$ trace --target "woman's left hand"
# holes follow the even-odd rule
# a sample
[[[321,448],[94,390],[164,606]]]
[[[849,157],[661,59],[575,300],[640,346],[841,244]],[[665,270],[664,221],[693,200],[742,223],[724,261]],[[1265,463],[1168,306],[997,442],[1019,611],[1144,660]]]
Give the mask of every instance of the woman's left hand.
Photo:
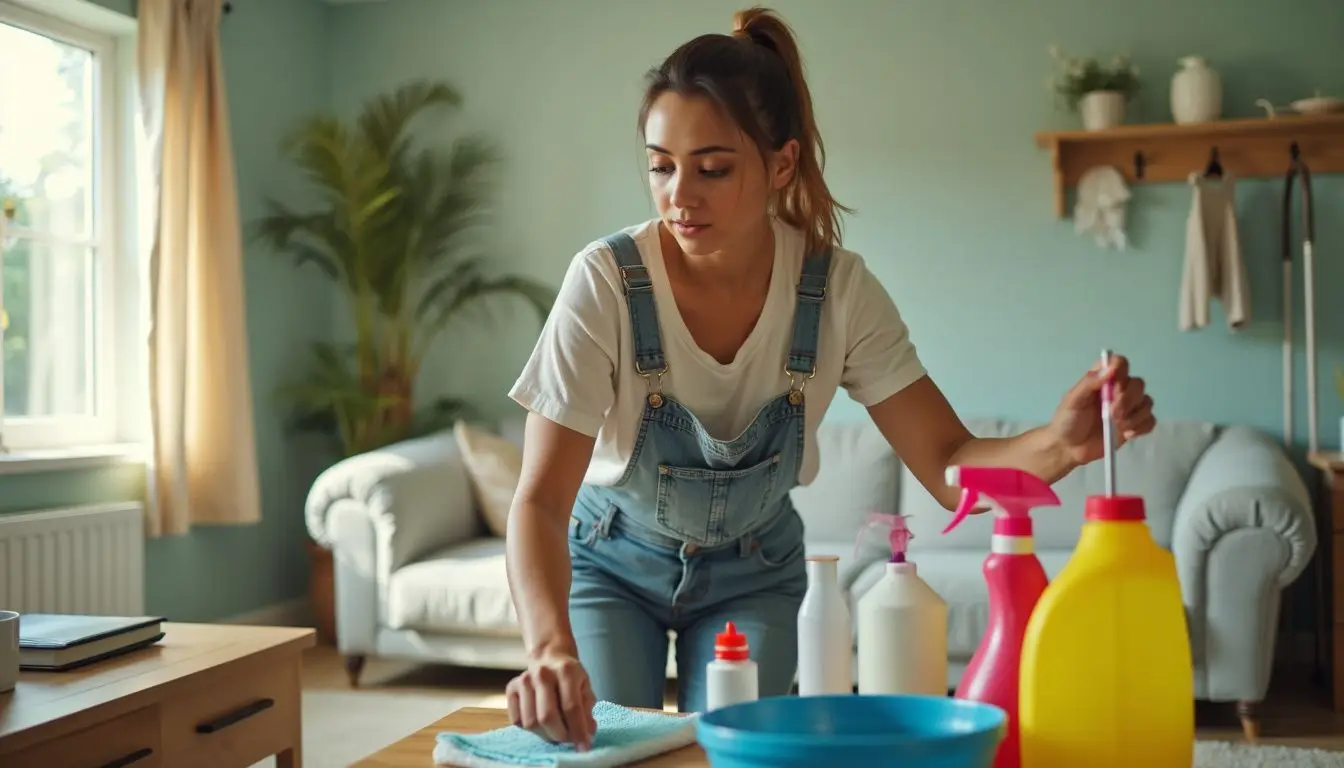
[[[1116,447],[1152,431],[1156,424],[1152,398],[1146,393],[1143,378],[1130,376],[1127,358],[1114,354],[1105,370],[1099,362],[1064,396],[1051,421],[1050,428],[1072,461],[1079,465],[1089,463],[1103,457],[1105,448],[1102,421],[1101,387],[1109,382],[1111,386],[1111,407]]]

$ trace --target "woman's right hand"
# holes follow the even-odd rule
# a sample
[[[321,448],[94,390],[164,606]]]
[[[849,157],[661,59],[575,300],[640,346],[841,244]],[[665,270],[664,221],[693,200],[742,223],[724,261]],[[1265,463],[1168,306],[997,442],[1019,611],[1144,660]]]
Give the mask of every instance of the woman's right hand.
[[[582,751],[590,748],[596,731],[596,723],[592,713],[596,702],[587,674],[576,656],[566,652],[548,652],[529,663],[528,668],[508,682],[506,689],[507,706],[511,722],[555,743],[573,743]]]

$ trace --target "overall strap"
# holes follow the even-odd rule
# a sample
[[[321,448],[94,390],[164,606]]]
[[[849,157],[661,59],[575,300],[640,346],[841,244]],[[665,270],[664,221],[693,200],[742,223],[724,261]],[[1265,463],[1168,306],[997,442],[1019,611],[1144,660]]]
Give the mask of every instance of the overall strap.
[[[801,394],[805,382],[815,374],[821,310],[827,291],[827,283],[832,254],[832,250],[828,248],[819,254],[805,257],[797,288],[797,294],[791,347],[785,369],[790,379],[790,399],[796,403],[801,402]]]
[[[643,263],[637,244],[628,233],[619,232],[602,239],[614,254],[620,272],[623,290],[630,314],[633,334],[636,372],[644,376],[661,376],[667,369],[660,337],[660,332],[652,284],[648,271]]]

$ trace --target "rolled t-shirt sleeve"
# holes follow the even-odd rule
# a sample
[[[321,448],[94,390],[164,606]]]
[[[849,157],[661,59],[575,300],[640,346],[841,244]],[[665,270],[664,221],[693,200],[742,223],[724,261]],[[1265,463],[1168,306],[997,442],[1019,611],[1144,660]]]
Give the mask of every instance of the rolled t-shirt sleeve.
[[[596,437],[615,398],[614,361],[618,358],[620,311],[618,289],[612,282],[614,266],[610,274],[603,267],[603,259],[609,259],[605,251],[593,247],[573,259],[560,288],[553,308],[544,324],[534,349],[509,393],[510,398],[526,408],[559,424],[589,436]]]
[[[918,356],[908,328],[892,298],[861,259],[855,266],[851,279],[845,321],[847,342],[846,355],[841,384],[855,401],[866,407],[880,403],[926,375],[926,370]]]

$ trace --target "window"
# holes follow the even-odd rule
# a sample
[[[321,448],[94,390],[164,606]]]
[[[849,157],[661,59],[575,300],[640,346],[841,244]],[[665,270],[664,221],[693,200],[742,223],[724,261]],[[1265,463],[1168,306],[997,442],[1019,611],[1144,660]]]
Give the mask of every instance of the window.
[[[118,325],[126,326],[127,302],[138,292],[122,290],[136,275],[126,234],[133,206],[124,205],[129,168],[122,169],[120,159],[135,153],[124,151],[122,66],[125,51],[112,36],[55,19],[0,0],[0,119],[0,276],[0,372],[4,447],[16,451],[113,443],[125,437],[118,420],[118,364],[134,366],[135,357],[118,340]]]

